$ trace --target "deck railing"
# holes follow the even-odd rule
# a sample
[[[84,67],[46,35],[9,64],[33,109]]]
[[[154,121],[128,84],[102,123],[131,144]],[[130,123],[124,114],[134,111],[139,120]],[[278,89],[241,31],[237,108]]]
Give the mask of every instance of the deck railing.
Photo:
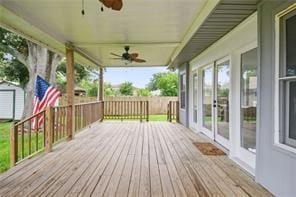
[[[106,101],[104,102],[97,102],[78,104],[71,106],[64,106],[50,107],[32,116],[13,124],[11,128],[11,137],[10,141],[11,151],[10,155],[11,159],[11,166],[15,165],[19,162],[36,154],[42,151],[50,152],[52,150],[52,146],[64,139],[72,136],[74,131],[77,132],[83,128],[97,121],[101,121],[104,119],[132,120],[149,121],[149,101]]]
[[[90,102],[92,103],[76,104],[75,107],[75,130],[76,132],[85,127],[99,120],[102,121],[103,119],[103,102]]]
[[[47,109],[40,112],[17,123],[14,123],[11,128],[10,141],[10,154],[11,166],[13,166],[17,163],[38,153],[45,150],[50,153],[53,145],[59,141],[68,137],[69,135],[69,126],[70,122],[68,120],[73,118],[69,116],[73,106],[59,106],[57,107],[48,107]],[[76,132],[92,123],[103,119],[103,102],[91,102],[93,103],[79,104],[74,105],[74,120],[75,130]],[[39,121],[39,124],[36,123]]]
[[[169,101],[167,108],[168,109],[167,112],[167,119],[169,122],[173,122],[174,121],[179,122],[179,101]]]
[[[147,101],[104,101],[104,119],[123,120],[138,120],[142,121],[144,120],[149,121],[149,102]]]
[[[35,154],[39,152],[44,149],[45,143],[45,139],[46,129],[44,117],[46,113],[45,110],[42,111],[17,123],[14,123],[11,128],[10,141],[10,151],[11,165],[15,165],[18,161]],[[40,122],[38,127],[37,121],[38,122]],[[32,126],[35,125],[37,126]]]

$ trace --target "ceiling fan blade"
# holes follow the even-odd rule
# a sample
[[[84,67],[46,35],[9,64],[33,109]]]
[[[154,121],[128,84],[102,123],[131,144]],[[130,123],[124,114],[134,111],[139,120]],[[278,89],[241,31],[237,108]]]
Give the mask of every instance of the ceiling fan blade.
[[[131,59],[135,59],[140,55],[137,53],[132,53],[130,54],[129,55]]]
[[[108,59],[118,60],[122,60],[122,58],[110,58]]]
[[[143,63],[147,61],[143,59],[139,59],[137,58],[132,60],[138,63]]]
[[[122,58],[122,56],[114,53],[110,53],[111,55],[116,56]]]

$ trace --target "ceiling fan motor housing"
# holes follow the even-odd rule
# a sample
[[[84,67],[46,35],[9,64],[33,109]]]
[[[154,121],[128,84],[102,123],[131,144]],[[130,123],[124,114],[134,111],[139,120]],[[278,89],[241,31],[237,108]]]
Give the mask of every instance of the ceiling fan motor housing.
[[[123,53],[122,55],[123,59],[124,59],[128,60],[130,57],[129,53],[125,52],[127,53]]]

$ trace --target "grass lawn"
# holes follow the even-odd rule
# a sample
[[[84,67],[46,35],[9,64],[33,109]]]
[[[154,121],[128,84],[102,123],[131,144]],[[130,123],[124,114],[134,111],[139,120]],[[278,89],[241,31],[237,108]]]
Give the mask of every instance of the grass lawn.
[[[10,122],[6,123],[0,122],[0,173],[5,171],[9,169],[10,165],[10,127],[11,123]],[[28,156],[28,147],[29,143],[28,142],[28,136],[25,132],[24,137],[24,157]],[[35,148],[35,136],[32,132],[31,137],[31,149],[32,153],[34,152]],[[40,149],[42,148],[43,140],[43,134],[39,132],[38,143],[38,148]],[[19,144],[18,153],[18,157],[21,158],[21,148],[20,150],[21,142],[21,135],[19,135],[18,138],[18,146]]]
[[[10,124],[12,123],[0,123],[0,173],[6,171],[8,168],[9,170],[10,162],[9,154],[10,144]]]
[[[149,121],[167,121],[167,115],[149,115]]]

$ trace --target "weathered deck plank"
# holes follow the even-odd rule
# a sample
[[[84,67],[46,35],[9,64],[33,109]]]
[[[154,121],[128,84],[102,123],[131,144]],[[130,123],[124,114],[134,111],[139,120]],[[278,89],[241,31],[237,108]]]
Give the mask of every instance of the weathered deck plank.
[[[74,140],[62,143],[56,147],[52,153],[44,154],[23,162],[0,176],[0,196],[272,196],[269,192],[255,182],[251,176],[240,168],[225,156],[206,156],[201,154],[192,143],[205,140],[179,124],[175,124],[163,122],[146,123],[132,122],[105,122],[98,123],[76,135]]]

